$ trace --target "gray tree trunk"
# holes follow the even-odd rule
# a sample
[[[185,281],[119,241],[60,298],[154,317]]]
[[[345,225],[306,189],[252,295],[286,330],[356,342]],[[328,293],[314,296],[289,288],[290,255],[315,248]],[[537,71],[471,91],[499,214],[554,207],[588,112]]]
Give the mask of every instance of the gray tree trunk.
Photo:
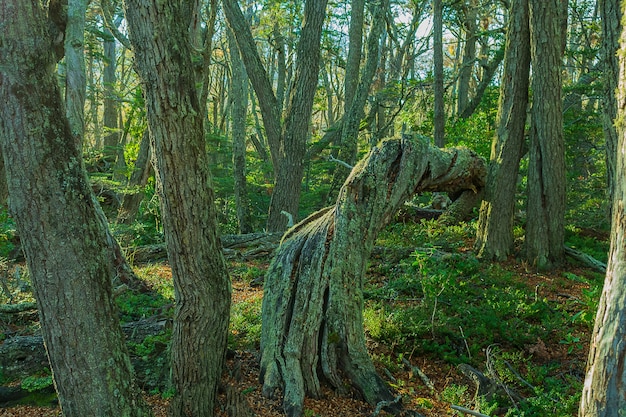
[[[481,206],[475,247],[479,256],[486,259],[503,260],[512,252],[514,240],[513,228],[519,164],[523,151],[525,128],[527,116],[530,58],[529,12],[528,0],[511,0],[510,17],[505,50],[504,72],[501,84],[497,135],[494,139],[486,183],[484,199]]]
[[[462,6],[464,11],[463,28],[465,36],[461,66],[459,70],[457,97],[457,114],[459,115],[463,113],[467,106],[469,101],[470,83],[474,70],[476,58],[477,24],[477,6],[473,0]]]
[[[356,87],[350,94],[350,101],[346,100],[346,106],[345,113],[342,118],[340,148],[337,158],[351,165],[356,162],[358,151],[358,137],[360,124],[365,114],[365,107],[374,78],[380,62],[380,47],[381,37],[385,27],[385,12],[387,8],[387,1],[380,1],[373,5],[371,10],[372,18],[372,24],[367,43],[367,58],[361,76],[357,66],[355,74],[346,73],[346,98],[352,83],[356,80]],[[337,166],[334,173],[329,197],[334,201],[337,192],[350,172],[343,166]]]
[[[118,146],[120,146],[120,134],[118,126],[118,107],[116,93],[116,40],[108,29],[105,32],[107,36],[103,42],[105,65],[103,73],[104,93],[103,125],[104,131],[104,155],[108,162],[113,163],[118,155]]]
[[[84,111],[86,87],[86,77],[84,55],[84,42],[85,20],[87,5],[87,0],[67,0],[67,24],[65,34],[65,46],[66,80],[65,94],[66,114],[69,121],[72,132],[80,146],[82,147],[84,132]]]
[[[144,403],[135,382],[112,294],[111,285],[115,272],[104,225],[101,221],[82,161],[82,154],[66,116],[54,70],[53,42],[39,1],[7,0],[0,4],[0,20],[4,25],[0,35],[0,61],[5,63],[0,71],[0,96],[4,105],[0,108],[0,140],[8,178],[11,211],[16,221],[32,278],[34,293],[38,303],[43,336],[62,410],[65,416],[147,416],[152,414]]]
[[[533,98],[529,153],[527,217],[525,244],[526,258],[539,269],[551,268],[564,262],[564,223],[565,201],[565,169],[561,82],[562,54],[562,6],[560,0],[530,0],[529,5],[530,14],[531,56],[533,72],[532,82]]]
[[[285,114],[284,127],[281,126],[280,107],[258,52],[249,26],[246,21],[236,0],[223,0],[224,13],[236,39],[249,78],[258,98],[274,169],[274,187],[270,204],[267,226],[268,231],[283,231],[287,225],[287,217],[281,213],[286,212],[297,218],[301,191],[301,184],[304,172],[304,160],[314,97],[317,85],[320,54],[320,41],[327,0],[306,0],[304,8],[304,23],[296,50],[297,61],[296,68]]]
[[[433,0],[433,63],[434,67],[433,71],[434,113],[433,119],[434,131],[434,141],[437,146],[441,147],[445,147],[445,126],[444,89],[443,54],[443,7],[442,0]]]
[[[153,172],[151,159],[149,130],[147,128],[143,133],[137,157],[134,165],[134,169],[128,182],[128,188],[134,191],[124,193],[120,207],[117,216],[117,223],[122,224],[129,224],[133,223],[137,216],[141,202],[145,198],[144,190],[148,180]]]
[[[626,249],[624,245],[626,238],[626,214],[624,210],[626,203],[626,159],[622,151],[616,154],[616,172],[612,216],[611,244],[607,269],[603,290],[599,303],[588,359],[587,372],[579,412],[579,417],[607,417],[626,415],[626,369],[625,365],[626,349],[624,342],[626,338]],[[626,125],[624,121],[626,100],[626,58],[619,54],[619,80],[615,101],[617,112],[617,149],[623,149],[626,144]],[[620,41],[622,51],[626,46],[626,32],[622,32]]]
[[[234,36],[229,29],[228,38],[229,48],[231,59],[231,79],[229,96],[232,104],[231,117],[232,134],[233,142],[233,168],[235,203],[236,207],[237,219],[240,233],[244,234],[252,232],[251,216],[247,193],[246,170],[246,136],[248,101],[248,79]]]
[[[599,0],[598,5],[600,10],[602,29],[602,52],[604,91],[604,97],[602,101],[602,119],[605,137],[607,180],[609,201],[613,202],[613,190],[615,186],[617,149],[618,136],[614,123],[617,116],[617,105],[615,93],[618,84],[619,72],[619,65],[617,52],[619,48],[619,37],[622,31],[621,18],[620,0]],[[614,205],[609,204],[610,209]],[[608,217],[611,218],[611,212]]]
[[[418,192],[442,190],[454,192],[482,189],[485,171],[484,161],[469,151],[454,149],[443,151],[429,145],[427,138],[406,136],[400,139],[390,139],[373,148],[366,158],[357,164],[339,194],[336,204],[311,215],[293,228],[285,235],[266,276],[262,313],[261,358],[261,377],[264,395],[271,397],[280,389],[283,393],[283,407],[288,416],[301,416],[304,395],[315,397],[321,396],[320,381],[325,380],[342,393],[346,389],[342,376],[372,405],[393,399],[389,389],[376,372],[366,349],[363,327],[363,278],[369,256],[378,233],[409,197]]]
[[[147,109],[148,121],[156,163],[155,170],[160,183],[161,210],[169,260],[172,270],[176,303],[171,347],[172,379],[175,394],[170,406],[170,415],[174,417],[184,416],[205,417],[214,415],[214,408],[225,357],[230,304],[230,283],[217,232],[216,212],[204,136],[204,115],[198,98],[188,29],[194,6],[185,2],[126,0],[125,5],[130,37],[134,50],[137,70],[141,78]]]

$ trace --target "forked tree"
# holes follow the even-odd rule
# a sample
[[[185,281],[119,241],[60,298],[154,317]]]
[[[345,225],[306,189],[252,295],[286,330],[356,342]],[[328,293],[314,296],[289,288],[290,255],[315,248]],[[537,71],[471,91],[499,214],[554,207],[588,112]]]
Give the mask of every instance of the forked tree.
[[[363,327],[363,281],[368,259],[377,236],[405,201],[416,193],[431,191],[461,192],[469,190],[477,192],[482,188],[486,169],[484,161],[469,150],[453,148],[442,150],[430,145],[427,139],[404,134],[402,138],[384,140],[355,166],[340,191],[335,205],[312,214],[286,233],[267,273],[262,310],[261,363],[261,377],[264,395],[271,397],[282,390],[284,410],[288,416],[301,416],[304,396],[321,397],[321,381],[326,381],[340,392],[345,391],[344,377],[371,405],[394,399],[389,389],[377,374],[367,351]]]

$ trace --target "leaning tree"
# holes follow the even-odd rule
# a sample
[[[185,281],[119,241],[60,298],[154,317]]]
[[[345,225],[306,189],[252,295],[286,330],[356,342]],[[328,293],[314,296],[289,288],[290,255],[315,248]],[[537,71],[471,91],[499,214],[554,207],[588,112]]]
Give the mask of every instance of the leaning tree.
[[[261,362],[261,377],[264,395],[271,397],[282,389],[284,410],[288,416],[301,416],[305,394],[314,398],[321,395],[320,381],[326,381],[340,392],[345,390],[344,378],[372,405],[394,399],[388,387],[377,374],[367,351],[363,326],[363,284],[366,265],[377,235],[405,201],[416,193],[431,191],[461,192],[469,190],[477,192],[482,188],[486,171],[484,161],[470,150],[454,148],[442,150],[430,145],[426,138],[404,135],[400,138],[384,140],[355,166],[341,189],[335,205],[312,214],[286,233],[267,273],[262,311]]]

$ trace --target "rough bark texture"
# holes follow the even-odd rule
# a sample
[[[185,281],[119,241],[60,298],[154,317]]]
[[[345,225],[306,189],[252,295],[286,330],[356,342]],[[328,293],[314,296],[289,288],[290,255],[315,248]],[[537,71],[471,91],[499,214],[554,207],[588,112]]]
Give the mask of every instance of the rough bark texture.
[[[434,141],[437,146],[442,147],[445,145],[445,131],[444,86],[443,55],[443,7],[442,0],[433,0],[433,60],[434,70],[433,68],[434,110],[433,122],[434,128]]]
[[[587,371],[579,413],[579,417],[597,417],[622,416],[626,415],[626,334],[626,160],[625,156],[626,146],[626,92],[626,33],[622,33],[620,41],[621,47],[619,53],[619,86],[616,100],[618,111],[617,127],[618,135],[616,162],[616,170],[610,252],[608,266],[602,294],[599,303],[589,354]]]
[[[267,230],[271,232],[284,230],[287,226],[287,217],[283,215],[282,211],[288,212],[297,220],[301,188],[301,184],[304,172],[304,160],[312,112],[312,108],[318,80],[321,36],[327,0],[306,0],[304,8],[303,26],[296,50],[297,62],[287,106],[281,145],[278,151],[280,158],[280,163],[274,166],[275,172],[275,186],[272,196],[268,215]]]
[[[118,155],[118,147],[120,144],[120,136],[118,128],[118,107],[116,93],[116,40],[107,28],[105,38],[103,42],[103,48],[105,59],[105,65],[103,73],[104,94],[103,124],[105,129],[104,136],[104,155],[107,161],[113,163]]]
[[[457,100],[457,114],[461,115],[466,108],[469,101],[470,83],[474,70],[476,59],[476,47],[478,26],[477,21],[477,8],[476,1],[474,0],[462,7],[463,13],[463,18],[462,22],[464,34],[464,41],[462,61],[457,83],[458,87]]]
[[[525,243],[526,258],[539,269],[550,268],[560,264],[564,258],[565,172],[564,143],[561,90],[562,46],[562,29],[561,2],[557,0],[530,0],[531,59],[533,68],[532,86],[533,98],[529,153],[527,219]]]
[[[360,124],[365,115],[365,107],[372,83],[380,62],[380,44],[385,25],[385,12],[387,8],[387,1],[380,1],[373,5],[371,10],[372,18],[372,25],[367,42],[367,58],[360,78],[358,68],[354,74],[346,73],[346,99],[349,83],[354,83],[353,79],[358,80],[357,87],[350,95],[350,101],[346,100],[346,106],[345,113],[342,118],[340,147],[338,155],[339,159],[351,165],[355,164],[358,152],[358,137]],[[329,197],[334,201],[337,193],[350,172],[344,166],[338,165],[334,173]]]
[[[66,77],[65,96],[66,114],[69,121],[72,132],[81,148],[84,134],[84,111],[86,87],[86,78],[84,56],[84,48],[85,17],[87,6],[87,0],[67,0],[67,23],[65,35],[65,51]]]
[[[477,234],[476,247],[479,256],[487,259],[504,260],[513,250],[513,225],[519,166],[523,148],[528,100],[530,57],[530,45],[528,0],[512,0],[507,38],[504,70],[499,103],[497,135],[493,142],[483,201],[481,205]]]
[[[368,154],[354,169],[341,190],[336,204],[311,215],[286,233],[267,274],[262,311],[261,362],[261,377],[264,395],[272,396],[282,389],[284,409],[288,416],[301,416],[304,396],[320,397],[320,380],[326,380],[339,391],[344,391],[343,377],[372,405],[393,399],[389,389],[375,371],[366,349],[362,318],[363,300],[363,277],[369,255],[378,232],[394,215],[402,204],[416,192],[441,190],[456,192],[470,189],[477,191],[482,187],[485,171],[484,161],[469,151],[456,149],[443,151],[429,145],[427,139],[407,135],[402,138],[383,141]]]
[[[48,26],[38,1],[6,1],[0,3],[0,21],[4,22],[0,37],[0,61],[4,63],[0,75],[0,96],[4,105],[0,108],[0,136],[11,198],[10,209],[16,221],[32,278],[34,294],[38,302],[43,336],[64,416],[150,416],[136,386],[112,296],[111,285],[115,273],[104,226],[100,221],[78,147],[67,120],[55,75],[52,41],[47,30]]]
[[[619,38],[622,31],[621,18],[620,0],[599,0],[598,4],[602,25],[602,52],[604,91],[602,103],[603,118],[602,119],[605,136],[605,140],[607,167],[607,180],[609,201],[613,201],[613,191],[615,186],[617,147],[618,138],[614,122],[617,115],[617,105],[615,93],[618,84],[619,72],[619,66],[618,57],[616,53],[619,48]]]
[[[304,159],[314,96],[317,84],[320,53],[320,37],[325,16],[326,0],[307,0],[304,7],[303,25],[296,49],[296,68],[286,111],[284,126],[281,126],[280,107],[258,52],[249,26],[246,21],[236,0],[223,0],[224,13],[237,41],[248,76],[259,100],[259,104],[267,137],[274,169],[274,187],[268,217],[267,229],[271,232],[284,230],[287,225],[287,217],[282,214],[284,210],[297,219],[304,165]]]
[[[153,171],[151,162],[150,141],[149,131],[147,128],[143,134],[134,168],[128,183],[128,187],[132,190],[138,189],[138,190],[124,194],[122,200],[117,217],[117,223],[124,224],[131,224],[135,219],[138,213],[140,204],[145,196],[144,189],[150,176],[151,176]]]
[[[244,234],[252,232],[252,228],[249,201],[247,194],[246,171],[246,120],[248,105],[248,79],[233,33],[229,29],[228,38],[229,48],[231,59],[231,69],[232,77],[229,94],[232,105],[231,118],[233,149],[233,167],[234,189],[237,219],[240,233]]]
[[[172,362],[172,383],[176,393],[170,405],[170,416],[213,416],[216,396],[225,357],[230,304],[230,284],[217,232],[216,213],[204,137],[203,112],[197,97],[188,30],[193,7],[189,3],[158,0],[127,0],[125,4],[130,36],[134,51],[137,71],[140,75],[146,101],[148,121],[160,184],[161,210],[169,260],[173,275],[176,304],[171,348]]]

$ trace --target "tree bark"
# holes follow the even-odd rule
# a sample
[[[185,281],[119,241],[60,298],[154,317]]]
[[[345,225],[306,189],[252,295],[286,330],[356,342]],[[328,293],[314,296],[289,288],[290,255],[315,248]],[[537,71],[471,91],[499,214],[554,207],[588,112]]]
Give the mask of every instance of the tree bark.
[[[606,162],[608,194],[611,210],[615,184],[618,135],[614,123],[617,116],[617,105],[615,93],[618,84],[619,74],[619,65],[617,52],[619,48],[619,37],[622,31],[620,0],[599,0],[598,5],[600,10],[602,29],[602,59],[604,94],[602,102],[602,121],[604,130],[606,153]],[[611,212],[607,218],[611,219]]]
[[[624,342],[626,338],[626,247],[624,243],[626,239],[626,159],[623,151],[616,154],[616,170],[611,238],[608,266],[602,294],[600,299],[589,353],[587,370],[579,412],[579,417],[605,417],[621,415],[626,408],[626,346]],[[617,108],[617,126],[618,138],[617,149],[624,149],[626,142],[625,106],[626,102],[626,59],[623,53],[626,49],[626,33],[622,32],[620,41],[619,62],[619,81],[616,100]]]
[[[161,210],[169,261],[172,269],[176,304],[171,348],[172,362],[172,383],[176,393],[170,405],[170,415],[175,417],[191,415],[195,417],[213,416],[217,391],[225,358],[230,304],[230,284],[217,232],[216,213],[205,142],[203,109],[198,100],[192,61],[189,34],[193,5],[183,2],[152,0],[126,0],[125,5],[130,37],[134,50],[137,70],[142,80],[153,152],[156,157],[156,170],[160,183]]]
[[[249,26],[246,21],[236,0],[223,0],[222,4],[227,21],[235,36],[248,76],[257,95],[270,150],[274,172],[274,187],[270,204],[267,226],[268,232],[283,231],[287,225],[287,217],[281,213],[286,212],[297,218],[304,170],[304,159],[314,96],[317,84],[320,54],[320,39],[327,0],[306,0],[304,8],[303,26],[296,50],[297,61],[295,73],[286,111],[284,126],[281,126],[280,107],[258,52]]]
[[[244,234],[252,232],[252,228],[249,201],[247,194],[246,171],[246,121],[248,106],[248,79],[234,36],[229,29],[228,36],[228,41],[231,60],[231,71],[232,77],[230,85],[230,99],[232,104],[231,117],[232,134],[233,142],[233,168],[235,203],[236,207],[237,219],[240,233]]]
[[[129,224],[133,223],[137,216],[140,204],[144,197],[144,189],[153,171],[151,159],[149,129],[146,129],[143,133],[137,157],[134,165],[134,169],[128,182],[128,188],[132,190],[139,189],[135,191],[124,193],[120,207],[117,216],[117,223],[122,224]]]
[[[145,405],[137,388],[112,297],[111,282],[115,274],[105,228],[100,219],[82,161],[82,155],[66,117],[54,70],[53,42],[47,30],[49,26],[38,1],[7,1],[0,4],[0,21],[5,22],[0,37],[0,61],[4,62],[0,74],[0,94],[4,104],[0,109],[0,138],[9,187],[11,211],[16,221],[32,278],[34,293],[38,303],[43,334],[62,410],[65,416],[146,416],[152,414]]]
[[[274,396],[277,390],[283,390],[283,407],[288,416],[301,416],[304,396],[320,397],[321,393],[320,382],[322,378],[340,391],[344,391],[343,376],[372,405],[393,399],[388,388],[376,372],[366,350],[362,319],[363,299],[363,278],[369,256],[378,233],[407,199],[417,192],[441,190],[456,192],[469,189],[477,191],[482,187],[485,170],[484,161],[469,151],[454,149],[443,151],[429,145],[426,138],[404,136],[400,139],[386,140],[376,147],[353,170],[340,192],[336,204],[311,215],[293,228],[285,235],[266,276],[262,313],[261,358],[261,375],[264,396]]]
[[[553,268],[564,261],[564,248],[565,179],[565,167],[561,85],[562,51],[562,8],[560,0],[530,0],[531,59],[533,68],[532,86],[533,98],[529,153],[527,217],[525,244],[526,258],[539,269]]]
[[[525,129],[527,114],[530,60],[530,44],[528,0],[512,0],[510,10],[510,18],[507,37],[503,78],[500,89],[500,100],[498,114],[498,130],[493,142],[485,189],[485,194],[480,210],[475,247],[479,256],[491,260],[504,260],[512,251],[514,242],[513,227],[516,194],[520,160],[523,152]]]
[[[85,18],[87,6],[87,0],[67,0],[67,24],[65,34],[65,46],[66,78],[65,94],[66,114],[69,121],[72,132],[82,150],[84,135],[84,111],[86,87],[86,77],[84,55],[84,44]]]
[[[360,124],[365,114],[365,107],[372,83],[379,64],[380,39],[385,27],[385,12],[387,8],[387,1],[380,1],[372,6],[372,25],[367,42],[367,59],[360,77],[357,66],[355,74],[346,73],[346,98],[353,82],[357,80],[356,87],[350,94],[350,101],[346,100],[346,106],[345,113],[342,118],[340,148],[337,158],[351,165],[356,162],[358,151],[358,137]],[[329,197],[334,200],[337,192],[347,178],[349,171],[342,166],[337,166],[334,173]]]
[[[463,48],[463,53],[461,67],[459,70],[457,96],[457,114],[461,115],[467,107],[469,100],[470,83],[474,70],[476,59],[476,51],[477,31],[478,27],[477,22],[477,6],[474,0],[461,6],[464,13],[462,24],[465,36],[465,40]]]
[[[434,128],[434,141],[437,146],[441,147],[445,147],[445,131],[444,86],[443,57],[443,7],[442,0],[433,0],[433,58],[434,108],[433,122]]]
[[[105,60],[103,73],[104,93],[103,125],[104,129],[104,157],[110,164],[114,163],[118,154],[118,146],[120,146],[120,136],[118,126],[118,109],[116,93],[116,40],[107,28],[105,38],[103,42],[103,47]]]

